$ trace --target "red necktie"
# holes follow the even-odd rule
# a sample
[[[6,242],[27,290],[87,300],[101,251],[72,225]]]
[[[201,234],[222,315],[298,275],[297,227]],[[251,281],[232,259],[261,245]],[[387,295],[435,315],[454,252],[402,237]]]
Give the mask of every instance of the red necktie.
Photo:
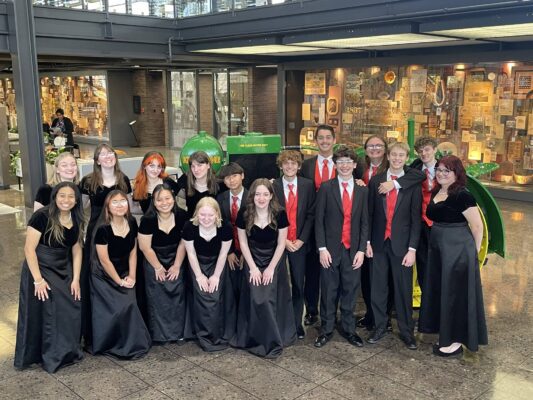
[[[289,182],[288,187],[289,191],[287,205],[287,213],[289,221],[289,225],[288,234],[287,238],[292,241],[297,240],[297,227],[296,223],[297,207],[297,201],[296,196],[293,190],[295,185]]]
[[[235,249],[240,252],[240,246],[238,240],[238,233],[236,225],[235,225],[239,208],[238,205],[238,196],[232,196],[231,215],[231,221],[233,229],[233,236]]]
[[[428,218],[426,214],[427,208],[430,202],[431,196],[431,191],[433,182],[430,174],[429,169],[425,169],[426,177],[426,181],[424,181],[422,193],[423,200],[422,203],[422,218],[428,226],[432,226],[433,222]]]
[[[371,167],[367,169],[366,173],[363,180],[367,186],[371,178],[375,176],[378,168],[378,166],[374,166],[372,165]]]
[[[351,229],[351,217],[352,203],[353,199],[350,198],[347,188],[348,186],[348,182],[342,182],[343,189],[344,188],[342,197],[343,213],[342,240],[341,240],[346,249],[350,249],[351,237],[350,239]]]
[[[323,162],[322,175],[321,179],[322,183],[330,179],[329,169],[328,164],[328,160],[324,158]]]
[[[389,192],[388,192],[386,200],[386,227],[384,240],[391,238],[392,221],[397,200],[397,195],[398,193],[396,188],[395,188]],[[391,180],[396,180],[398,176],[391,175]]]

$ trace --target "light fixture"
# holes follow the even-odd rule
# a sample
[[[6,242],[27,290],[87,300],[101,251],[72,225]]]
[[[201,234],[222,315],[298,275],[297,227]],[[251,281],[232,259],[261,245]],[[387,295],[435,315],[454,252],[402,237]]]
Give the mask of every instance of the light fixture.
[[[525,36],[533,36],[533,23],[526,23],[524,24],[493,26],[487,26],[467,28],[451,29],[432,31],[433,34],[450,36],[471,39],[480,39],[503,38]]]
[[[256,38],[241,40],[234,40],[196,44],[191,44],[186,46],[186,51],[195,52],[217,54],[244,55],[262,55],[273,54],[286,55],[292,53],[300,53],[321,50],[319,47],[282,45],[280,38]]]

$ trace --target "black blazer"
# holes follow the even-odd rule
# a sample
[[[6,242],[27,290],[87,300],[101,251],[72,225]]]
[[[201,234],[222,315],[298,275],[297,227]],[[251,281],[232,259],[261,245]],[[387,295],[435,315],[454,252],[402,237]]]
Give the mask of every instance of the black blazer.
[[[420,184],[405,188],[403,187],[399,190],[391,227],[391,243],[394,254],[399,257],[403,257],[407,252],[409,247],[417,249],[420,236],[421,221],[422,188]],[[372,247],[374,251],[383,251],[385,231],[386,227],[386,195],[380,195],[378,191],[379,185],[387,180],[387,172],[385,171],[371,179],[369,185],[369,206],[368,206],[370,222],[370,239]]]
[[[421,166],[419,167],[416,163],[416,159],[410,167],[404,167],[405,175],[397,180],[400,186],[406,189],[414,185],[417,185],[425,181],[426,177],[425,173],[421,172]],[[356,174],[359,179],[363,179],[364,173],[367,169],[367,165],[364,159],[357,165]],[[371,180],[375,177],[379,175],[379,174],[372,177]],[[387,163],[386,158],[383,162]],[[388,167],[383,171],[386,172]]]
[[[338,178],[323,183],[320,188],[317,197],[317,202],[315,210],[315,235],[317,248],[326,247],[334,259],[340,257],[342,248],[342,229],[344,216]],[[357,251],[366,251],[368,236],[368,188],[354,184],[354,191],[352,196],[351,239],[350,257],[353,259]]]
[[[301,176],[308,179],[312,181],[314,186],[314,184],[316,163],[318,156],[314,156],[312,157],[304,160],[300,170],[300,176]]]
[[[310,180],[303,177],[297,177],[297,199],[298,199],[296,220],[297,228],[297,238],[303,241],[307,245],[311,234],[314,222],[315,200],[316,194],[313,182]],[[281,177],[274,180],[273,185],[274,191],[281,206],[286,209],[286,205],[282,178]]]

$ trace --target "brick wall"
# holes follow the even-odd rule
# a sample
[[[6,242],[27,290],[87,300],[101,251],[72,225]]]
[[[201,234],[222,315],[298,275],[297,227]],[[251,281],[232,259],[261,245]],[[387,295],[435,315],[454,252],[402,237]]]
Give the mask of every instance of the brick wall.
[[[261,132],[265,134],[274,134],[279,133],[277,127],[277,69],[273,68],[251,68],[249,71],[249,97],[250,101],[249,118],[249,130],[254,131]]]
[[[166,116],[162,111],[166,108],[166,92],[162,72],[156,71],[137,70],[132,73],[133,95],[137,95],[141,97],[141,101],[142,113],[137,115],[137,122],[134,128],[138,139],[140,146],[163,146],[168,144],[168,133],[165,132]]]
[[[199,86],[199,112],[198,116],[200,123],[200,130],[204,130],[213,135],[213,104],[214,100],[213,98],[212,75],[204,74],[198,74]]]

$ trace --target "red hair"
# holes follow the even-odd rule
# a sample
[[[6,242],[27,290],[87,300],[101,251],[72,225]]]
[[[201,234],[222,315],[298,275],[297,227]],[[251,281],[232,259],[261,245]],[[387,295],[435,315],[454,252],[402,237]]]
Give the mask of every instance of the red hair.
[[[166,166],[166,162],[162,154],[156,151],[153,151],[146,153],[143,159],[139,170],[136,175],[134,183],[133,199],[138,200],[146,199],[148,196],[147,188],[148,184],[148,179],[145,168],[155,160],[160,164],[162,168],[158,178],[165,179],[168,175],[165,171]]]

